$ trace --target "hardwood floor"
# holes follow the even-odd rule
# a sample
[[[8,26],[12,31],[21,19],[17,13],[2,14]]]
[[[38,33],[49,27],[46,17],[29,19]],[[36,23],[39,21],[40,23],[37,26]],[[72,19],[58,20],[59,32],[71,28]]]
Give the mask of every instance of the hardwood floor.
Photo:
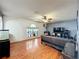
[[[41,44],[41,38],[37,38],[39,39],[27,40],[29,41],[24,41],[17,43],[11,44],[11,47],[10,50],[11,48],[10,57],[8,58],[5,57],[1,59],[63,59],[63,58],[60,52],[56,50],[55,49],[48,46],[44,45]]]

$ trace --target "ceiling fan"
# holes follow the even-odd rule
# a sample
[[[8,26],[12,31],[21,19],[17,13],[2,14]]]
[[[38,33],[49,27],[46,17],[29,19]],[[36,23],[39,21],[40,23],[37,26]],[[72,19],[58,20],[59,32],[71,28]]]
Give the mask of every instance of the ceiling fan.
[[[37,21],[40,22],[46,23],[50,23],[54,20],[53,19],[52,17],[45,16],[47,15],[42,15],[37,11],[33,12],[37,15],[39,16],[34,17],[37,19],[42,21]]]
[[[47,16],[43,16],[43,18],[41,20],[46,23],[51,23],[53,20],[53,18],[48,18]]]

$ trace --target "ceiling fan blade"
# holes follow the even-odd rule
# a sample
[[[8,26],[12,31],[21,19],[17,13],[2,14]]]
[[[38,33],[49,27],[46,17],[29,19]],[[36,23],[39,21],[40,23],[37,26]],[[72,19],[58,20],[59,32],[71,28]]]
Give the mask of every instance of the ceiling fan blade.
[[[47,17],[45,16],[44,15],[42,19],[47,20]]]
[[[44,17],[45,21],[47,18],[45,15]]]
[[[53,19],[51,18],[47,19],[51,21]]]

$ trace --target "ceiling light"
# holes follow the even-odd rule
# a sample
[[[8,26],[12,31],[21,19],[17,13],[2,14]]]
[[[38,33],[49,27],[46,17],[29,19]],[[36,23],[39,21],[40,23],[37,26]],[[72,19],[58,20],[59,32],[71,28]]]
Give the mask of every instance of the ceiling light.
[[[45,19],[41,20],[46,23],[49,21],[47,20],[43,20]]]

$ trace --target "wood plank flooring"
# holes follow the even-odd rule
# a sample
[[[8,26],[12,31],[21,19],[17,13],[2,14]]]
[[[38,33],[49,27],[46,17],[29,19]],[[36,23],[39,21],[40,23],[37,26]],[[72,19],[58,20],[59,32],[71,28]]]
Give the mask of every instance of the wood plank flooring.
[[[11,44],[11,49],[10,47],[11,52],[10,53],[10,57],[8,58],[5,57],[1,59],[63,59],[63,57],[59,51],[55,50],[55,49],[48,46],[44,45],[41,44],[41,38],[36,38],[38,39],[27,40],[29,41],[24,41],[17,43]]]

